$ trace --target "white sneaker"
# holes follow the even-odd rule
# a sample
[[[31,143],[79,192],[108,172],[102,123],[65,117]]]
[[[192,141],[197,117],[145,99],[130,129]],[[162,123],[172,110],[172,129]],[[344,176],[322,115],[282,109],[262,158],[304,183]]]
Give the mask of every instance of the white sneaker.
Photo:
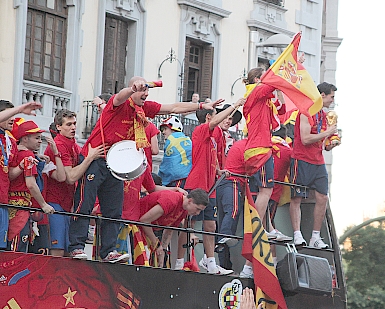
[[[247,273],[242,270],[239,276],[241,278],[246,278],[253,279],[254,277],[253,272],[249,273]]]
[[[115,250],[111,251],[113,252],[108,253],[108,255],[104,258],[101,260],[104,262],[114,263],[118,262],[125,263],[129,260],[130,256],[131,255],[127,253],[125,254],[121,254],[119,253]]]
[[[203,257],[199,262],[199,264],[198,262],[199,266],[201,266],[204,270],[208,271],[207,263]]]
[[[294,245],[299,246],[306,246],[307,244],[307,243],[303,237],[302,235],[298,236],[294,235]]]
[[[274,234],[265,230],[265,232],[269,241],[270,240],[276,239],[277,236]]]
[[[233,247],[238,244],[238,240],[233,238],[225,237],[221,239],[218,242],[218,244],[225,244],[229,247]]]
[[[309,248],[310,247],[321,249],[326,249],[330,246],[329,245],[324,243],[322,239],[323,238],[320,238],[316,239],[312,237],[310,240],[309,244]]]
[[[275,229],[268,234],[273,235],[274,235],[276,236],[275,240],[280,242],[283,241],[281,242],[287,241],[291,241],[293,238],[289,236],[284,235],[283,233]]]
[[[73,259],[85,260],[87,259],[87,255],[83,249],[74,249],[74,250],[70,252],[70,257],[75,258]]]
[[[229,270],[225,269],[218,265],[216,265],[216,266],[212,271],[208,271],[208,273],[212,274],[223,275],[228,275],[234,272],[233,270]]]
[[[175,263],[174,271],[175,270],[182,270],[184,265],[184,261],[180,260],[177,259]]]

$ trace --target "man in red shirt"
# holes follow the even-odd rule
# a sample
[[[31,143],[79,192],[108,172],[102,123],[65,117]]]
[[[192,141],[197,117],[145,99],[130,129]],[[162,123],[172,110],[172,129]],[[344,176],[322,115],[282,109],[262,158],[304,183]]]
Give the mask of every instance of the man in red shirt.
[[[38,174],[35,162],[31,161],[29,157],[35,158],[35,153],[40,147],[42,141],[41,136],[42,130],[32,121],[25,121],[18,126],[15,137],[19,142],[19,150],[17,154],[17,158],[13,163],[24,161],[24,172],[11,181],[8,196],[8,203],[14,205],[31,206],[32,198],[35,200],[45,213],[51,214],[55,211],[53,207],[46,203],[38,186],[36,180]],[[15,209],[9,209],[8,250],[26,252],[28,248],[29,222],[29,212]],[[60,170],[56,169],[49,175],[59,180],[64,176],[64,171],[60,174]],[[55,165],[62,165],[60,157],[56,156]],[[57,149],[53,142],[51,145],[53,151],[57,154]]]
[[[314,209],[313,230],[309,246],[322,249],[328,248],[328,245],[324,243],[320,236],[320,232],[326,209],[328,197],[328,176],[322,151],[324,149],[329,151],[339,144],[330,144],[324,148],[324,140],[329,137],[337,133],[337,128],[336,124],[328,126],[325,112],[321,109],[317,114],[312,117],[314,125],[311,125],[307,117],[299,112],[296,121],[294,131],[294,142],[292,158],[290,167],[291,171],[290,175],[292,183],[310,187],[311,189],[315,189],[315,197],[316,201]],[[307,245],[300,230],[301,216],[301,211],[300,207],[302,198],[307,197],[308,191],[301,188],[292,188],[291,193],[290,213],[294,234],[294,245]],[[317,86],[323,100],[323,107],[328,109],[334,101],[335,92],[338,89],[332,84],[324,82]]]
[[[200,188],[209,193],[215,182],[217,172],[222,174],[218,161],[218,153],[216,136],[223,138],[220,128],[220,135],[214,135],[215,128],[217,128],[218,124],[231,114],[233,110],[244,104],[245,99],[240,99],[230,108],[226,109],[220,113],[216,114],[216,111],[205,111],[197,112],[197,118],[201,124],[194,129],[192,136],[192,168],[189,175],[186,180],[185,189],[190,190]],[[203,235],[203,243],[205,251],[205,255],[200,264],[204,268],[210,273],[217,274],[229,274],[233,270],[227,270],[217,265],[214,256],[215,240],[214,236]],[[210,202],[207,208],[198,216],[193,217],[192,221],[203,220],[203,230],[210,232],[215,232],[217,219],[215,197],[215,190],[210,197]],[[181,245],[186,242],[185,237],[185,233],[181,233],[181,237],[179,240],[178,258],[176,267],[183,264],[184,250],[182,250]]]
[[[201,189],[193,189],[186,197],[183,193],[166,190],[155,192],[148,195],[140,200],[140,206],[141,216],[139,221],[142,222],[165,226],[177,227],[187,215],[197,215],[202,211],[204,211],[209,202],[207,193]],[[157,256],[164,256],[163,248],[167,248],[169,243],[164,241],[160,242],[156,236],[152,227],[147,227],[143,226],[142,229],[150,242],[149,246],[152,251],[156,251]],[[160,267],[163,267],[163,259],[159,258]]]
[[[32,102],[26,103],[16,107],[10,102],[5,100],[0,100],[0,146],[1,150],[0,155],[0,203],[7,204],[8,202],[8,192],[10,180],[15,177],[14,172],[19,175],[24,167],[24,162],[20,166],[16,163],[16,167],[11,167],[17,155],[17,148],[16,141],[9,132],[12,130],[15,114],[22,113],[32,115],[32,111],[41,107],[41,103]],[[7,247],[8,219],[8,209],[5,207],[0,207],[0,249],[3,249]]]
[[[76,125],[76,113],[65,109],[57,111],[54,121],[58,133],[54,139],[58,149],[57,155],[61,157],[66,175],[65,182],[58,182],[56,179],[49,177],[47,182],[46,201],[57,211],[72,212],[73,202],[73,198],[75,190],[75,183],[84,173],[93,160],[95,160],[103,154],[103,147],[90,148],[87,156],[82,163],[78,165],[79,156],[81,148],[75,141]],[[69,217],[61,215],[52,215],[49,219],[51,248],[50,249],[50,254],[56,256],[64,256],[64,252],[68,252],[69,238]],[[46,147],[45,154],[50,157],[51,162],[55,160],[55,155],[50,147]]]
[[[108,147],[122,140],[134,140],[138,148],[144,148],[150,145],[146,138],[145,131],[148,121],[146,117],[153,118],[157,114],[180,113],[195,111],[200,108],[211,109],[223,101],[221,100],[207,105],[186,103],[162,104],[146,100],[149,94],[145,79],[141,77],[133,77],[130,81],[128,87],[111,97],[100,116],[90,136],[81,151],[81,158],[87,156],[89,147],[94,147],[104,143],[106,153]],[[92,162],[78,184],[75,195],[74,208],[76,213],[90,214],[93,208],[97,196],[98,197],[102,215],[106,217],[121,218],[123,199],[123,181],[116,178],[112,175],[107,166],[104,157]],[[121,255],[116,250],[116,242],[119,231],[119,224],[103,221],[101,225],[102,230],[100,256],[105,261],[110,262],[125,261],[129,260],[129,255]],[[71,257],[85,259],[84,245],[87,237],[89,220],[84,218],[75,218],[70,221],[70,244],[69,249]]]

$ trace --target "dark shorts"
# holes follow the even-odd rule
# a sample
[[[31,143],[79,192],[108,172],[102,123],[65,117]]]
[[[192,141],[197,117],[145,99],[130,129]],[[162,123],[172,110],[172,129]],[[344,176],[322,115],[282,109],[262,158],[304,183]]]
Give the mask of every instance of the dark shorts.
[[[62,249],[68,252],[69,238],[69,231],[70,217],[63,215],[53,214],[49,216],[50,229],[50,233],[51,249]],[[48,203],[56,210],[54,211],[59,211],[63,212],[64,211],[60,205],[53,203]]]
[[[209,198],[209,203],[206,208],[205,210],[201,211],[199,215],[193,216],[191,218],[192,221],[216,221],[218,216],[217,212],[216,199],[214,198]]]
[[[325,164],[317,165],[313,164],[300,160],[295,159],[291,159],[290,174],[290,182],[292,183],[309,187],[310,189],[314,189],[321,194],[328,195],[328,176]],[[305,188],[297,187],[291,187],[291,197],[302,197],[307,198],[309,193]]]
[[[166,185],[166,187],[176,187],[184,189],[184,188],[186,181],[187,178],[182,178],[184,179],[181,179],[173,181]]]
[[[258,187],[269,188],[273,188],[274,186],[274,163],[273,156],[271,156],[268,160],[257,173],[250,177],[250,188],[251,192],[257,192],[259,191]]]
[[[43,225],[38,225],[39,231],[39,236],[36,236],[34,240],[32,245],[30,247],[30,252],[32,253],[45,255],[49,255],[50,245],[50,236],[49,227],[48,223]]]

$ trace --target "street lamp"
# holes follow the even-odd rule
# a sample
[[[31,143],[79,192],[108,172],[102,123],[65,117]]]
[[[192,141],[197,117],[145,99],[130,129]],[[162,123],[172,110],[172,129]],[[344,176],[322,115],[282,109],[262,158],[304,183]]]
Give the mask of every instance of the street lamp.
[[[168,55],[161,63],[158,69],[158,78],[162,78],[161,71],[162,66],[166,61],[170,61],[168,62],[172,63],[176,61],[179,63],[180,67],[180,74],[178,75],[180,79],[180,85],[178,89],[179,101],[182,102],[183,98],[183,87],[184,69],[184,65],[183,67],[184,60],[181,62],[176,56],[175,51],[171,48]]]

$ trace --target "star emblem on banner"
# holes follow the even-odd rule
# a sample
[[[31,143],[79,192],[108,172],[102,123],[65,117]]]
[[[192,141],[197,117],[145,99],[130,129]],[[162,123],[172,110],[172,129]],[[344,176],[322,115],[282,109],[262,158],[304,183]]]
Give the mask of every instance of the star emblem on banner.
[[[68,291],[62,296],[66,299],[65,308],[70,302],[73,305],[75,305],[74,299],[74,295],[78,292],[76,291],[71,291],[71,289],[72,288],[68,287]]]

